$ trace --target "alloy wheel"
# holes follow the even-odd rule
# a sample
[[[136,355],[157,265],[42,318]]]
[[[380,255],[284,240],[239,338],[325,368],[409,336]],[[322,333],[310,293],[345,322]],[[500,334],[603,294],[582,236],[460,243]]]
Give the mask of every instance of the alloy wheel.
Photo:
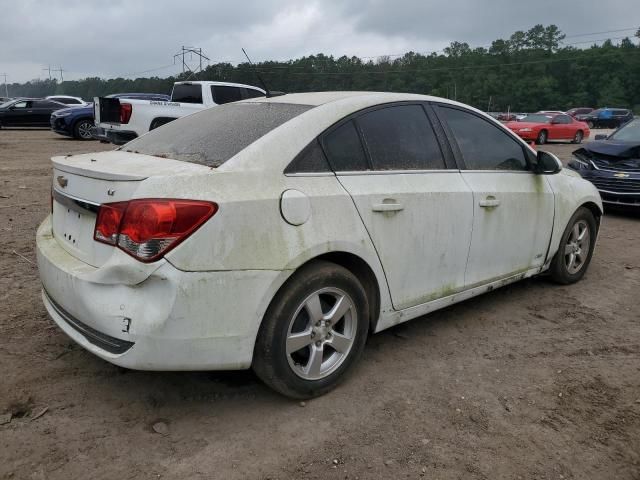
[[[352,348],[356,337],[357,323],[357,312],[354,303],[347,293],[337,288],[324,288],[314,292],[305,299],[297,309],[290,321],[286,341],[286,352],[289,365],[296,375],[306,380],[317,380],[325,378],[338,369],[347,358]]]
[[[564,248],[565,265],[569,274],[574,275],[582,269],[587,261],[591,243],[589,226],[585,220],[579,220],[573,227],[566,244]]]
[[[79,136],[83,139],[92,139],[91,130],[92,125],[88,122],[83,122],[78,125],[78,132]]]

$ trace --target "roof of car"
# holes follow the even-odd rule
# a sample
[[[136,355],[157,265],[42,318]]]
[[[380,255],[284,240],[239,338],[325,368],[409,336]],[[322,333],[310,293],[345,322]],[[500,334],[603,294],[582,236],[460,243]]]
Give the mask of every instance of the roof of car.
[[[316,106],[324,105],[336,102],[347,103],[353,102],[361,104],[365,103],[373,105],[383,103],[388,103],[398,101],[435,101],[455,104],[456,102],[441,98],[425,95],[405,93],[361,91],[326,91],[322,92],[294,93],[265,98],[256,98],[245,100],[245,102],[264,102],[298,104]]]

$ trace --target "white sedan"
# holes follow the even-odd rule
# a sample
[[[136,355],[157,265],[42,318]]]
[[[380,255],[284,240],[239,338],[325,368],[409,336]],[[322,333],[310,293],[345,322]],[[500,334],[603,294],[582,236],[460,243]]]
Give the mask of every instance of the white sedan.
[[[583,277],[592,256],[602,212],[601,198],[593,185],[567,169],[550,153],[536,152],[498,122],[474,108],[439,98],[419,95],[363,92],[322,92],[253,99],[199,112],[154,130],[114,151],[54,158],[52,213],[37,231],[38,260],[45,307],[62,330],[84,348],[110,362],[127,368],[151,370],[253,369],[262,380],[281,393],[298,399],[319,395],[333,388],[356,362],[370,334],[521,279],[547,272],[558,283],[573,283]]]

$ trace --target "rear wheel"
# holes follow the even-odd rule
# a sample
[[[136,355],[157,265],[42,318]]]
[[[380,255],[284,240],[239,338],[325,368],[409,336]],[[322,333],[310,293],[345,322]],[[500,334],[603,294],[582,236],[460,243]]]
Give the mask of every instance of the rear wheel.
[[[309,398],[324,394],[337,386],[347,372],[360,356],[366,341],[369,324],[369,308],[365,290],[355,276],[345,268],[329,262],[317,261],[305,266],[292,277],[276,296],[269,307],[258,335],[254,351],[253,368],[256,373],[266,384],[286,396],[299,399]]]
[[[582,142],[583,138],[584,135],[582,131],[577,131],[575,135],[572,143],[576,144],[580,144]]]
[[[77,122],[74,127],[74,137],[81,140],[91,140],[92,138],[91,130],[94,124],[89,120],[85,119]]]
[[[597,224],[591,211],[581,206],[571,218],[561,239],[559,248],[551,263],[550,273],[553,280],[562,284],[568,284],[578,282],[584,275],[590,262],[592,255],[597,233]]]
[[[541,145],[545,144],[546,143],[548,138],[547,135],[548,135],[546,130],[541,130],[538,135],[536,140],[536,144]]]

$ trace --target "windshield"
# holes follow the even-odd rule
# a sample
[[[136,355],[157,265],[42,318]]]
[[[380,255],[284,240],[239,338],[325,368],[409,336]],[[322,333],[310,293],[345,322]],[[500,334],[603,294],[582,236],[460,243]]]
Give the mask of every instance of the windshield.
[[[612,134],[609,138],[610,139],[621,141],[636,142],[640,142],[640,119],[636,119],[638,120],[633,120],[625,125],[617,131]]]
[[[541,114],[532,114],[526,116],[520,120],[520,122],[541,123],[550,123],[551,119],[549,116]]]
[[[121,150],[200,164],[212,167],[217,167],[263,136],[286,122],[312,108],[310,105],[278,103],[246,103],[242,102],[216,106],[171,122],[122,146]]]

